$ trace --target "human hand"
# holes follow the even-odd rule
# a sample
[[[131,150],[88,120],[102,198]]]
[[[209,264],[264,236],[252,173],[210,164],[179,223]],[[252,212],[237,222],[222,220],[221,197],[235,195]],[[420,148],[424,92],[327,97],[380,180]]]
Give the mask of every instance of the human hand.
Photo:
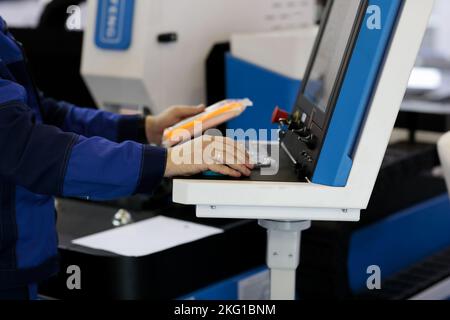
[[[156,116],[150,116],[146,117],[146,136],[149,143],[160,145],[162,141],[164,130],[174,125],[183,120],[194,116],[199,114],[205,110],[205,105],[200,105],[195,107],[193,106],[173,106],[168,109],[160,114]]]
[[[168,153],[165,177],[186,176],[195,175],[210,170],[216,173],[238,178],[244,176],[250,176],[251,171],[254,167],[250,162],[250,158],[244,146],[228,138],[206,135],[174,147],[168,150]]]

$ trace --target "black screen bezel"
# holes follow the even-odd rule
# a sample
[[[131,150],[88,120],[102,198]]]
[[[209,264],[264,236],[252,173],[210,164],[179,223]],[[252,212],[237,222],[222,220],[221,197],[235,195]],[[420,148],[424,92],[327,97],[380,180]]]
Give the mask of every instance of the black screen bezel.
[[[333,7],[337,2],[334,0],[330,0],[327,4],[325,11],[325,16],[323,21],[323,25],[320,29],[316,42],[303,79],[301,89],[296,104],[295,110],[299,110],[303,113],[307,115],[309,122],[313,123],[324,132],[332,115],[340,93],[351,58],[362,23],[366,14],[366,10],[368,6],[368,0],[361,0],[360,3],[354,25],[353,25],[340,67],[325,111],[322,111],[320,107],[309,100],[305,95],[305,91],[311,75],[312,70],[313,70],[323,37],[328,25],[328,21]]]

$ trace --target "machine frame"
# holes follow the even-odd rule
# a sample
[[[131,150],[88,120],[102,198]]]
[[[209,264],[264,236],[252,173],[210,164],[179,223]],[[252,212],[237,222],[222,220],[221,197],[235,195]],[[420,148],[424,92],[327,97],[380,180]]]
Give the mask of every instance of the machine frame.
[[[292,300],[296,298],[296,271],[300,262],[301,233],[311,227],[311,221],[359,221],[361,210],[367,208],[391,135],[424,34],[433,8],[434,0],[403,0],[401,11],[398,16],[396,25],[390,26],[393,30],[379,73],[356,146],[349,177],[345,186],[335,187],[306,182],[282,182],[233,180],[185,179],[174,179],[173,198],[174,202],[196,206],[197,216],[205,218],[232,218],[257,219],[262,227],[267,229],[267,264],[270,269],[271,300]],[[372,3],[382,3],[374,0]]]
[[[412,70],[424,35],[433,6],[434,0],[404,0],[402,12],[400,16],[376,86],[355,153],[353,165],[346,186],[342,187],[333,187],[310,183],[205,180],[199,179],[174,179],[173,202],[197,206],[197,216],[205,218],[231,218],[285,220],[358,221],[360,217],[360,210],[366,209],[383,159],[408,82]]]

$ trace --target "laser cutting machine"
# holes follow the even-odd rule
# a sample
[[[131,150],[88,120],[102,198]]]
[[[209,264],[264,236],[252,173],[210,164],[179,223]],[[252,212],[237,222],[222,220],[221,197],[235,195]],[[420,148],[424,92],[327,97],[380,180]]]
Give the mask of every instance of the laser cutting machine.
[[[271,272],[271,298],[276,299],[295,299],[295,271],[299,264],[301,232],[309,228],[311,221],[359,221],[361,210],[366,209],[373,189],[408,82],[433,6],[433,0],[336,0],[328,2],[325,16],[293,113],[276,119],[280,124],[279,141],[272,143],[260,143],[260,147],[269,146],[271,156],[274,160],[274,175],[266,175],[262,171],[255,171],[250,179],[240,180],[220,178],[175,179],[173,198],[176,203],[196,205],[198,218],[226,218],[257,219],[268,231],[267,261]]]

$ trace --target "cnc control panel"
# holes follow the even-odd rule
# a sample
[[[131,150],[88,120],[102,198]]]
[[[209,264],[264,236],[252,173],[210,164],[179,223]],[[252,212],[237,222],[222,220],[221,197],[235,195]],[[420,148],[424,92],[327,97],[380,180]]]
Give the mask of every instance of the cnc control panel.
[[[378,73],[382,66],[402,5],[402,0],[334,0],[328,2],[317,41],[312,54],[293,113],[286,119],[280,119],[280,138],[283,150],[287,153],[295,166],[299,179],[306,179],[314,183],[339,187],[345,186],[352,167],[354,152],[357,146],[358,138],[369,108],[371,98],[378,79]]]

